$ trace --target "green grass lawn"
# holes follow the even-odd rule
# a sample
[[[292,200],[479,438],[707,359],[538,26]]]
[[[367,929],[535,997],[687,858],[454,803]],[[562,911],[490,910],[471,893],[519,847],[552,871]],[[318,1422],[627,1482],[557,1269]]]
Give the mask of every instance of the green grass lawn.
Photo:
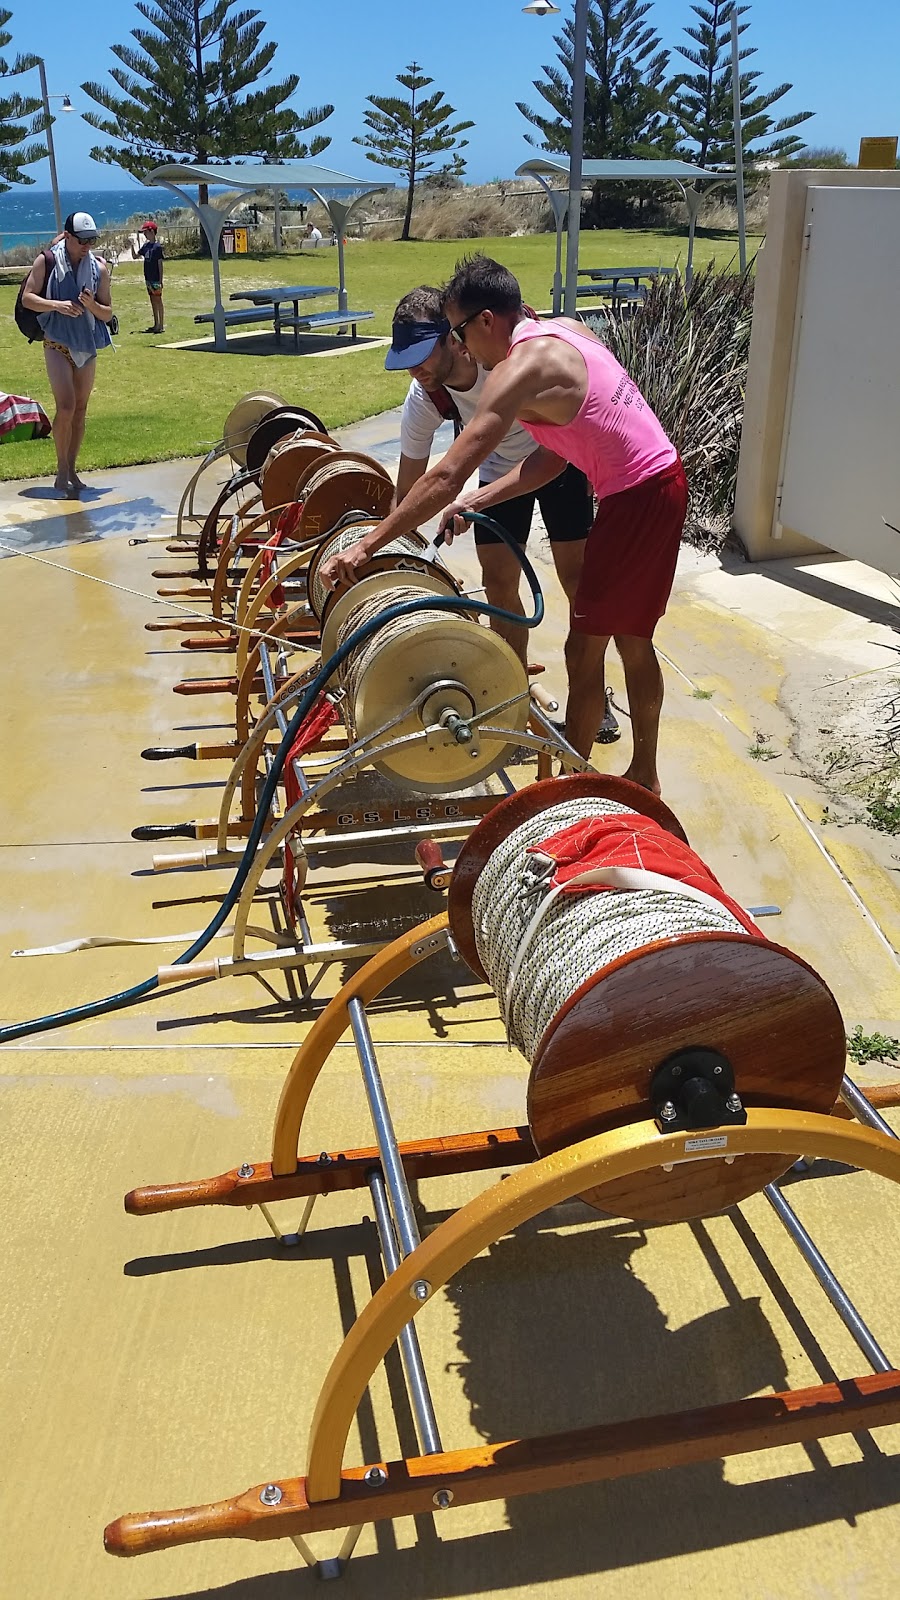
[[[406,393],[407,379],[383,371],[383,347],[327,359],[300,359],[291,352],[281,355],[233,354],[164,349],[158,337],[142,333],[150,318],[140,262],[118,265],[113,276],[113,301],[121,326],[115,349],[101,354],[79,466],[90,469],[195,455],[220,436],[226,413],[241,394],[264,386],[313,409],[332,427],[344,425],[397,405]],[[363,324],[361,332],[387,334],[394,305],[408,289],[421,282],[439,284],[449,276],[459,256],[476,247],[504,262],[519,278],[526,301],[540,308],[549,304],[554,258],[554,237],[547,234],[471,241],[350,243],[346,252],[350,309],[375,311],[375,322]],[[221,260],[223,299],[236,290],[296,282],[338,282],[336,253],[326,249],[314,256],[227,257]],[[24,341],[13,320],[16,286],[0,285],[0,371],[4,390],[38,399],[52,417],[53,406],[40,346]],[[583,234],[580,265],[683,264],[686,240],[680,233],[618,230]],[[209,261],[178,259],[166,264],[166,341],[196,338],[193,314],[212,309],[212,275]],[[51,440],[6,445],[0,451],[0,479],[43,476],[56,468]],[[694,260],[699,267],[713,257],[725,271],[736,262],[736,236],[717,234],[697,237]],[[314,301],[312,309],[330,309],[330,301]]]

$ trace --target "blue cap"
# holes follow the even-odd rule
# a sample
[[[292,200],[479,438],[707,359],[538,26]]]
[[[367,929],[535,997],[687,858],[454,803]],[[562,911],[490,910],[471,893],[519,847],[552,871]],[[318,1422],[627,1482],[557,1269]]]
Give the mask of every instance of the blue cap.
[[[436,321],[394,322],[392,330],[392,345],[385,356],[385,370],[403,370],[416,366],[428,359],[438,341],[450,332],[450,323],[445,317]]]

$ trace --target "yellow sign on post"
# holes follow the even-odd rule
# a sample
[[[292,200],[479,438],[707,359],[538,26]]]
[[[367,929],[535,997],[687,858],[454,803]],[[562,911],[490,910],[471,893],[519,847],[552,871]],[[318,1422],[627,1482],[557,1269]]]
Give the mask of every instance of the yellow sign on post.
[[[239,226],[234,228],[234,252],[237,254],[248,254],[248,228]]]
[[[896,166],[898,150],[898,137],[865,137],[860,139],[858,169],[865,170],[893,170]]]

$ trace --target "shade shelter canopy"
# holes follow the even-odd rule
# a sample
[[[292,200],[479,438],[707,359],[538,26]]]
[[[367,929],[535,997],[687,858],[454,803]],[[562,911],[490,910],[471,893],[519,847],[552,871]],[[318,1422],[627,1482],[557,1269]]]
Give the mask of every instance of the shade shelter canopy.
[[[582,164],[582,185],[587,187],[598,181],[671,181],[677,185],[688,208],[689,220],[688,249],[685,278],[690,283],[696,222],[703,193],[695,184],[701,179],[708,186],[729,181],[731,174],[705,169],[683,160],[627,159],[585,159]],[[568,202],[569,162],[565,156],[532,157],[517,168],[516,175],[533,177],[545,191],[553,209],[557,236],[556,265],[553,288],[553,313],[560,311],[563,290],[561,269],[562,237]],[[566,189],[552,186],[553,178],[566,180]]]
[[[353,177],[307,161],[279,163],[251,163],[235,162],[219,164],[171,163],[155,169],[145,181],[170,189],[196,214],[210,247],[212,262],[215,300],[214,311],[215,349],[226,349],[225,311],[222,303],[218,252],[222,228],[232,204],[231,193],[236,190],[252,193],[267,189],[299,189],[312,194],[326,208],[337,239],[339,274],[338,310],[348,310],[344,256],[344,232],[349,215],[364,198],[391,186]],[[201,203],[185,190],[185,185],[226,188],[230,194]]]

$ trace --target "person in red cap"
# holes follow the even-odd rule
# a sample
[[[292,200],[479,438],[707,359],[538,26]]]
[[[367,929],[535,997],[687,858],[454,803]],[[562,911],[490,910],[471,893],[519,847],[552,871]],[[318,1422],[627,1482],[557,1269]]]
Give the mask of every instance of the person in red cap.
[[[143,331],[156,334],[164,332],[163,279],[163,264],[164,254],[162,245],[158,240],[158,227],[156,221],[148,220],[142,226],[140,231],[144,236],[144,243],[138,247],[132,240],[131,249],[133,259],[143,258],[145,284],[149,296],[153,318],[153,326]]]

